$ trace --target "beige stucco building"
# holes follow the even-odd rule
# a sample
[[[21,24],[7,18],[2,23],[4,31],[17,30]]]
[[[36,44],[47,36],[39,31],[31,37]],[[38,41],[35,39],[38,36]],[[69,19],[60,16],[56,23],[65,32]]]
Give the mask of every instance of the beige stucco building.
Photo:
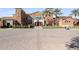
[[[13,25],[23,25],[21,26],[25,25],[29,25],[27,24],[38,26],[45,26],[43,25],[51,26],[55,26],[56,25],[60,27],[66,27],[67,26],[72,27],[76,24],[78,23],[79,24],[78,22],[79,22],[78,20],[77,22],[77,20],[73,18],[70,16],[60,16],[57,18],[55,18],[51,15],[47,14],[43,14],[43,12],[40,12],[40,11],[28,14],[21,8],[15,8],[15,14],[12,16],[7,17],[3,17],[0,19],[5,20],[6,20],[6,25],[9,24],[12,26]],[[0,27],[3,26],[4,26],[3,23],[3,21],[0,21]]]
[[[75,22],[77,21],[70,16],[60,16],[59,19],[59,27],[67,27],[65,26],[73,27]]]

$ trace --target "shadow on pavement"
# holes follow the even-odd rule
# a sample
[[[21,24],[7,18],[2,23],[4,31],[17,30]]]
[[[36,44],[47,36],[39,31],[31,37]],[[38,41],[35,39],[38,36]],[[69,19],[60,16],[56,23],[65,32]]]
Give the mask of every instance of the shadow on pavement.
[[[70,50],[79,50],[79,37],[75,37],[73,38],[68,42],[66,44],[67,49]]]

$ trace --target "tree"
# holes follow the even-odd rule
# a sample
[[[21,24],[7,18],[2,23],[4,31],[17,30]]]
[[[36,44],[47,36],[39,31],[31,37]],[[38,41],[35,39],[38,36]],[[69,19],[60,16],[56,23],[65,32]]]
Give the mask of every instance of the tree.
[[[43,11],[43,15],[46,14],[53,16],[54,14],[57,18],[59,14],[60,16],[62,14],[61,10],[63,9],[55,8],[47,8]]]
[[[44,15],[44,14],[51,15],[52,16],[54,12],[54,9],[52,8],[46,8],[43,12],[43,17]]]
[[[53,17],[54,9],[52,8],[47,8],[43,11],[43,15],[44,19],[46,16],[50,16]],[[48,25],[48,21],[45,20],[44,23],[45,21],[45,25]]]
[[[74,15],[76,19],[77,16],[79,16],[79,9],[74,9],[72,10],[70,15]]]
[[[62,14],[61,10],[63,9],[55,8],[54,10],[54,14],[56,17],[57,18],[59,14],[60,16]]]
[[[55,14],[56,19],[57,17],[59,17],[57,16],[62,14],[61,10],[63,9],[55,8],[46,8],[43,12],[43,16],[48,15],[52,17],[53,18]],[[44,22],[47,23],[48,23],[48,21]]]
[[[77,9],[78,13],[77,12],[78,15],[76,16],[79,16],[79,9]]]

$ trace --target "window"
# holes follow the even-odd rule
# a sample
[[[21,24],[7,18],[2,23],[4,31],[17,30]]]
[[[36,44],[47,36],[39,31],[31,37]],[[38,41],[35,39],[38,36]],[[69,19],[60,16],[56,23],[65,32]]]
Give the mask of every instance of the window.
[[[70,21],[69,22],[70,24]]]
[[[38,20],[42,19],[42,17],[41,16],[37,16],[37,17],[34,18]]]
[[[66,19],[65,23],[69,22],[67,21]]]
[[[54,17],[53,19],[55,19]]]

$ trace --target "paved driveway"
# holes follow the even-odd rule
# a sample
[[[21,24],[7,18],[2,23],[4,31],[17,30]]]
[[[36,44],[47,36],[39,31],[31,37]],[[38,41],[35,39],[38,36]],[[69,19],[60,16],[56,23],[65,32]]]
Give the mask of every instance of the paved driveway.
[[[67,49],[65,46],[66,42],[70,40],[70,39],[74,37],[79,36],[79,30],[72,30],[58,29],[42,29],[37,28],[33,29],[8,29],[1,31],[0,32],[0,49],[9,50],[60,50]]]

